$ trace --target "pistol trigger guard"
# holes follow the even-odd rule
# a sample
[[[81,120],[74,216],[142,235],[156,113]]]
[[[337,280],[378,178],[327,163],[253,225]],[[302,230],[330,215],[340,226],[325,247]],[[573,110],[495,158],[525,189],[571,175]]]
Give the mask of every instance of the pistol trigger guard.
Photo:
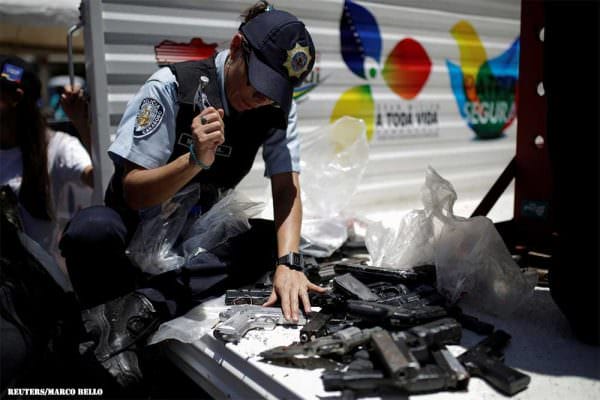
[[[276,318],[269,316],[257,316],[254,321],[256,325],[252,326],[254,327],[252,328],[259,327],[266,330],[274,330],[277,324],[277,318]]]

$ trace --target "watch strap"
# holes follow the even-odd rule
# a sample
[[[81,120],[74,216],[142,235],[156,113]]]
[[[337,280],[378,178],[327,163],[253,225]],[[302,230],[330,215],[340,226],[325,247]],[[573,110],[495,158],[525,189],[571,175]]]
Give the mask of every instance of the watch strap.
[[[286,255],[278,258],[277,261],[277,265],[285,265],[295,270],[304,271],[304,260],[302,254],[291,252]]]

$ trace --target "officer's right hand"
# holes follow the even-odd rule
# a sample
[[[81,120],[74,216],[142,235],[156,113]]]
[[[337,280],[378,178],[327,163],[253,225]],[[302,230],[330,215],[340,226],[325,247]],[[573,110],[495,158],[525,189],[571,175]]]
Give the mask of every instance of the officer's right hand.
[[[224,142],[224,124],[223,119],[224,113],[223,109],[216,109],[212,107],[208,107],[193,119],[191,126],[196,154],[199,160],[205,165],[210,166],[214,162],[216,149],[220,145]]]

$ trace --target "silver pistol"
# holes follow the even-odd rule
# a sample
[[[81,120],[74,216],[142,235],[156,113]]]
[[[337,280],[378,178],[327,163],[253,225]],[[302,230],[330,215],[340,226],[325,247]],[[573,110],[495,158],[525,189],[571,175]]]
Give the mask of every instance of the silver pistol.
[[[278,307],[265,307],[254,305],[236,305],[218,315],[221,322],[214,330],[214,336],[224,341],[237,343],[249,330],[256,329],[263,329],[272,330],[278,325],[287,325],[292,326],[305,324],[306,320],[303,315],[299,315],[298,321],[288,321],[283,315],[282,310]]]

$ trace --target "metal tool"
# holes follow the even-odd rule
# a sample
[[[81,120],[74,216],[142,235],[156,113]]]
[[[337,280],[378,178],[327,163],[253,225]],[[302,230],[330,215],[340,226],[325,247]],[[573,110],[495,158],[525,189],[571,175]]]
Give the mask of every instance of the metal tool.
[[[212,107],[205,92],[205,90],[208,85],[210,81],[208,77],[203,74],[199,79],[199,83],[194,99],[194,113],[198,112],[202,112],[205,108]]]

